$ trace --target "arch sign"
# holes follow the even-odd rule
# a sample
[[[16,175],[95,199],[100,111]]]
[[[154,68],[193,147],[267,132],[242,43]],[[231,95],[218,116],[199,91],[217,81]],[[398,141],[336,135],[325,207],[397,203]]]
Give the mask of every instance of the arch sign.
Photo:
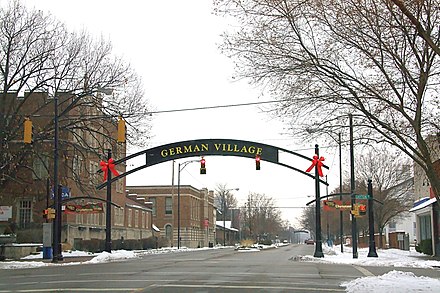
[[[290,165],[280,162],[279,157],[280,152],[288,153],[306,160],[313,162],[313,159],[291,151],[273,146],[256,142],[228,139],[202,139],[198,140],[190,140],[167,144],[144,150],[121,159],[114,161],[114,166],[137,157],[146,159],[144,164],[112,178],[111,183],[130,174],[145,168],[161,163],[172,160],[198,156],[207,156],[212,155],[245,157],[254,159],[258,156],[263,160],[289,168],[315,179],[314,175]],[[96,187],[100,189],[106,186],[106,182]],[[320,179],[318,180],[322,183],[328,186],[328,183]],[[328,169],[328,166],[322,164],[322,167]]]
[[[315,145],[315,154],[312,159],[302,155],[288,150],[269,145],[256,142],[227,139],[202,139],[198,140],[190,140],[168,144],[144,150],[115,161],[110,156],[110,150],[108,157],[108,162],[101,162],[102,170],[99,172],[105,171],[105,182],[96,188],[101,189],[107,185],[107,201],[106,234],[106,251],[111,252],[111,212],[110,208],[111,198],[111,183],[119,179],[144,168],[168,161],[190,157],[215,155],[228,156],[237,156],[263,160],[289,168],[310,177],[315,180],[315,197],[316,203],[315,207],[316,229],[316,234],[315,257],[323,257],[321,234],[320,209],[320,183],[327,185],[329,184],[319,178],[322,177],[322,168],[330,169],[321,162],[325,159],[319,157],[319,150],[318,145]],[[307,170],[300,169],[280,161],[280,153],[286,153],[303,159],[309,161]],[[145,157],[145,163],[120,175],[116,170],[115,166],[136,157]],[[314,175],[307,173],[314,169]],[[110,171],[116,175],[112,178]]]

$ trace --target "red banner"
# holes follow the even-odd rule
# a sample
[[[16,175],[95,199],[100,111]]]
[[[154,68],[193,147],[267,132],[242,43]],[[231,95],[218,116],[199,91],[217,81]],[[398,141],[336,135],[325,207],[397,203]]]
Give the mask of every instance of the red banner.
[[[342,201],[338,200],[324,200],[323,203],[323,210],[327,211],[331,211],[335,209],[351,209],[351,202],[347,202],[343,203]]]
[[[101,203],[89,203],[87,204],[66,204],[65,207],[65,213],[70,214],[84,214],[99,213],[103,213],[104,211],[103,204]]]

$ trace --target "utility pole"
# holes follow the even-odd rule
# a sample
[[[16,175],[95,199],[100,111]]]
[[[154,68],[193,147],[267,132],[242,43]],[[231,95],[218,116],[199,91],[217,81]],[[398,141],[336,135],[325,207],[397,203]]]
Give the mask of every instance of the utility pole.
[[[373,204],[374,200],[373,199],[373,195],[372,180],[368,178],[368,207],[369,227],[369,250],[368,257],[378,257],[376,250],[375,240],[374,221]]]
[[[61,242],[61,215],[62,217],[61,208],[61,192],[59,184],[58,171],[58,161],[59,153],[58,155],[59,146],[58,148],[59,132],[59,128],[58,105],[58,97],[55,93],[54,100],[54,182],[53,186],[54,198],[55,218],[53,222],[53,255],[52,262],[57,262],[63,259],[62,255]]]
[[[353,131],[353,127],[352,114],[349,114],[350,137],[350,162],[351,178],[350,182],[351,190],[350,189],[351,197],[351,211],[353,211],[356,203],[355,193],[355,185],[354,162],[354,154]],[[356,217],[352,214],[351,213],[352,227],[352,242],[353,258],[358,258],[357,245],[357,228]]]
[[[339,133],[339,179],[339,186],[340,184],[339,190],[340,194],[339,199],[341,202],[342,203],[343,182],[342,173],[342,148],[341,137],[341,133]],[[340,239],[341,253],[343,253],[343,237],[344,233],[343,232],[343,212],[341,208],[340,213]]]

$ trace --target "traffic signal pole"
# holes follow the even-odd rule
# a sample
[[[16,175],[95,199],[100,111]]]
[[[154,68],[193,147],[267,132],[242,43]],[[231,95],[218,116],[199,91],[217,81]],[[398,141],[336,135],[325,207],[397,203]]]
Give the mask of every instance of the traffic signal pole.
[[[369,194],[368,201],[368,210],[369,230],[369,250],[368,257],[378,257],[376,250],[375,239],[374,221],[373,204],[374,200],[373,199],[373,195],[372,180],[368,178],[368,196]]]
[[[315,210],[316,232],[316,239],[314,257],[324,257],[324,255],[322,249],[322,243],[321,226],[321,222],[320,191],[320,181],[319,177],[318,166],[316,166],[315,169]],[[315,153],[317,157],[318,159],[319,157],[319,148],[317,143],[315,146]]]

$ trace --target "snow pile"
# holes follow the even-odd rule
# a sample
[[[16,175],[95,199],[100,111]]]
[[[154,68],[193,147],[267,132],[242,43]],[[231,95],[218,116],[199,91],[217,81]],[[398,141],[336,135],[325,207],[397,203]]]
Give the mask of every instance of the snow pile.
[[[426,277],[418,277],[413,274],[414,273],[397,271],[393,270],[381,276],[360,278],[347,282],[341,284],[342,287],[346,287],[346,292],[352,293],[369,292],[385,292],[389,293],[414,292],[436,292],[440,287],[440,280]]]
[[[413,248],[409,251],[407,251],[396,249],[385,249],[387,250],[378,249],[377,252],[378,257],[368,257],[369,248],[362,248],[358,249],[358,258],[354,260],[351,247],[344,247],[344,253],[340,253],[340,246],[329,247],[323,244],[323,248],[324,258],[316,258],[310,255],[301,256],[295,259],[302,261],[309,261],[342,264],[349,264],[361,266],[381,266],[402,267],[425,268],[429,268],[440,267],[440,261],[425,259],[428,257],[422,253],[416,252]]]
[[[120,250],[116,250],[118,251],[112,251],[112,253],[104,252],[101,253],[97,255],[97,256],[90,260],[83,263],[100,263],[120,260],[129,259],[137,257],[137,256],[134,251]]]

